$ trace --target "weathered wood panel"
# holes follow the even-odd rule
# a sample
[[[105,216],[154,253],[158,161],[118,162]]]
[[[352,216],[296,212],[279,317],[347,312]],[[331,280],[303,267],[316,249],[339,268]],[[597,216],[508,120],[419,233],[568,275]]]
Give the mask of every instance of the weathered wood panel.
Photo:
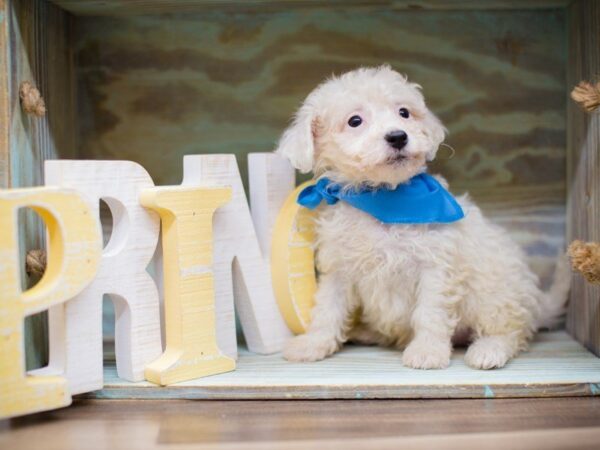
[[[80,134],[78,145],[82,157],[109,159],[133,159],[148,169],[157,184],[175,184],[181,179],[181,155],[195,153],[236,153],[243,177],[246,173],[246,152],[270,151],[304,96],[325,77],[363,65],[375,65],[387,62],[422,85],[431,106],[450,128],[449,144],[457,150],[453,158],[449,150],[441,149],[435,168],[447,176],[455,193],[468,189],[494,220],[506,226],[529,253],[536,271],[548,279],[557,249],[564,244],[565,164],[565,15],[559,10],[527,11],[395,11],[377,4],[368,8],[291,9],[285,12],[207,12],[200,14],[116,18],[78,17],[76,31],[79,95]]]
[[[5,0],[0,0],[0,188],[7,188],[9,185],[9,99],[8,89],[9,75],[8,58],[9,38],[7,21],[8,13],[8,6]]]
[[[533,9],[543,9],[565,7],[570,0],[412,0],[223,0],[216,1],[208,0],[59,0],[50,0],[61,7],[77,15],[103,15],[107,16],[116,15],[165,14],[188,12],[225,11],[231,12],[266,11],[286,12],[291,8],[300,9],[329,9],[333,7],[342,7],[369,8],[375,5],[391,10],[476,10]]]
[[[568,103],[568,141],[567,145],[568,157],[568,240],[581,239],[587,241],[600,241],[600,116],[597,112],[593,114],[586,114],[573,102]],[[592,0],[579,0],[572,3],[568,10],[569,50],[567,87],[569,91],[581,80],[596,81],[600,75],[600,3]],[[589,349],[600,355],[600,286],[588,284],[580,274],[574,274],[567,323],[568,330]]]
[[[8,187],[43,185],[43,160],[59,156],[73,156],[75,149],[75,123],[74,78],[69,15],[57,7],[42,0],[8,1],[6,22],[9,30],[9,43],[7,64],[9,109],[7,123],[0,126],[8,126]],[[44,364],[47,358],[45,347],[46,333],[46,321],[44,315],[38,315],[27,319],[27,360],[29,369]],[[22,211],[20,232],[22,261],[27,250],[44,247],[44,230],[41,220],[30,211]],[[24,81],[30,81],[39,89],[46,102],[47,114],[42,118],[28,115],[20,109],[19,86]],[[24,287],[30,286],[37,280],[26,280]]]
[[[311,363],[291,363],[283,359],[280,354],[264,356],[241,351],[235,372],[193,380],[166,387],[157,387],[148,382],[132,383],[117,378],[114,367],[105,369],[105,386],[103,390],[90,393],[85,396],[96,398],[138,398],[237,399],[356,399],[379,398],[477,398],[577,396],[600,395],[600,361],[563,331],[539,334],[529,350],[513,360],[503,369],[487,371],[473,370],[464,364],[464,348],[455,351],[449,368],[444,370],[418,371],[402,366],[400,351],[377,347],[347,346],[339,353],[323,361]]]

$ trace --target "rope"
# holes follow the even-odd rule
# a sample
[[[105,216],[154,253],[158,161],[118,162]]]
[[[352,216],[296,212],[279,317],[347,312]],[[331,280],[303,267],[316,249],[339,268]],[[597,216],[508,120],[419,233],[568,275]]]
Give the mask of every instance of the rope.
[[[27,113],[39,117],[45,116],[46,110],[45,103],[38,89],[33,86],[29,81],[23,81],[20,86],[19,93],[23,110]]]
[[[47,260],[45,251],[40,249],[35,249],[27,252],[25,266],[26,272],[29,276],[33,276],[40,277],[44,274],[46,267]]]
[[[595,284],[600,284],[600,244],[595,242],[584,242],[579,240],[575,240],[569,245],[568,253],[571,258],[572,267],[583,275],[588,282]]]
[[[600,81],[594,85],[586,81],[582,81],[571,91],[571,98],[577,102],[586,112],[590,113],[595,111],[600,105]]]

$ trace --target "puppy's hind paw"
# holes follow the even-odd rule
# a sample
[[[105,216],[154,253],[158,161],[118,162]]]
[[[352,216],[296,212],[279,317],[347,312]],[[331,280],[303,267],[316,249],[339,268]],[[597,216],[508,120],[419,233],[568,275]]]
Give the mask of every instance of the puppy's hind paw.
[[[283,356],[286,360],[294,362],[309,362],[321,360],[334,353],[338,349],[338,345],[335,339],[325,338],[316,335],[304,334],[291,339],[286,345],[283,352]]]
[[[441,369],[446,368],[450,365],[451,348],[449,344],[442,343],[428,342],[420,340],[413,340],[405,349],[402,356],[402,361],[405,366],[416,369]]]

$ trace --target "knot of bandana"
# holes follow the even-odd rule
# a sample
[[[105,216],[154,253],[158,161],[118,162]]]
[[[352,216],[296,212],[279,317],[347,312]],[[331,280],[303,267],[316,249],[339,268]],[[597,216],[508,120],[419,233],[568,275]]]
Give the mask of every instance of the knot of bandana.
[[[299,195],[297,201],[301,205],[314,210],[324,199],[330,206],[336,203],[340,200],[339,196],[340,186],[331,182],[328,178],[320,178],[316,184],[309,186],[302,190]]]

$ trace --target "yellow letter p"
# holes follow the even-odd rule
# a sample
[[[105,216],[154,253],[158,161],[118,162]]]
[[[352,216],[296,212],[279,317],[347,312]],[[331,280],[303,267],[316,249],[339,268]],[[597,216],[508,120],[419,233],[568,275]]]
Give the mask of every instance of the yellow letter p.
[[[83,198],[75,190],[45,187],[21,189],[0,190],[0,417],[8,417],[51,409],[69,405],[71,401],[66,379],[58,376],[34,376],[26,374],[24,347],[24,318],[72,298],[82,290],[95,276],[101,253],[101,239],[99,223],[91,213]],[[29,207],[40,215],[48,228],[48,258],[47,269],[42,279],[32,288],[23,292],[20,285],[20,267],[17,223],[16,219],[18,208]]]

